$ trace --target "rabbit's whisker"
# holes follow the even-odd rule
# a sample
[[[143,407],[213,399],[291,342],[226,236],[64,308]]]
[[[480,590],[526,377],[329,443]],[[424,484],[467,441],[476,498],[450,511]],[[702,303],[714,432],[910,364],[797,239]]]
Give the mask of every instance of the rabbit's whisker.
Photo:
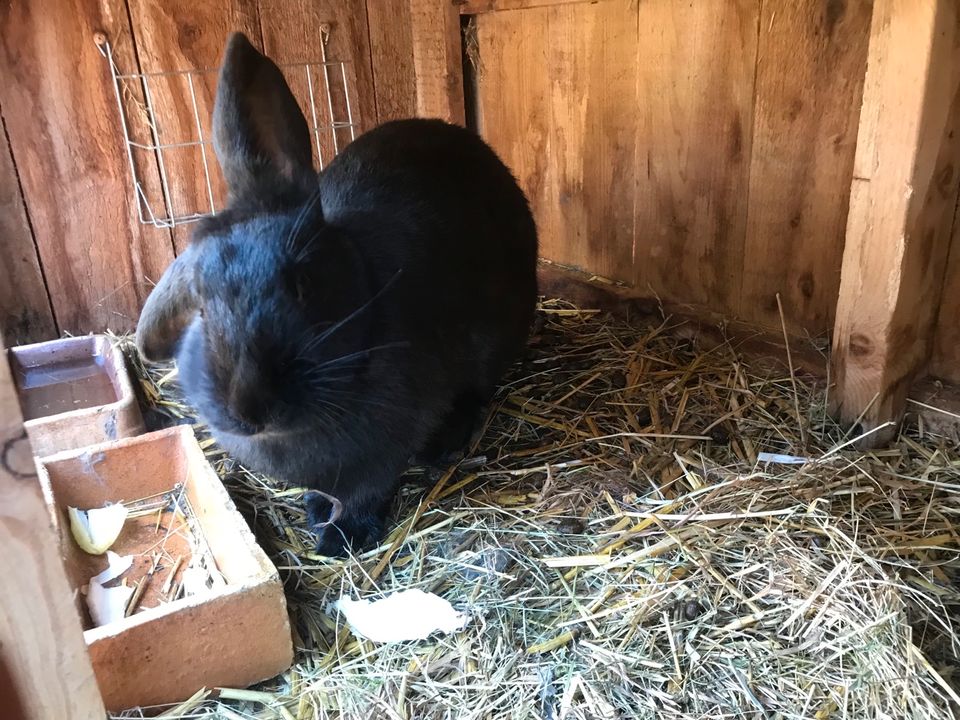
[[[313,209],[320,196],[320,187],[318,182],[317,186],[311,195],[308,201],[300,211],[295,222],[293,227],[284,242],[284,247],[291,253],[294,249],[305,222],[308,215]]]
[[[318,343],[328,338],[335,332],[364,312],[392,286],[402,272],[400,268],[373,296],[362,305],[344,318],[340,320],[324,331],[312,341]]]
[[[312,370],[320,370],[330,367],[339,367],[344,363],[358,358],[365,357],[374,352],[394,348],[409,347],[409,343],[405,341],[399,341],[375,346],[361,350],[315,365]]]

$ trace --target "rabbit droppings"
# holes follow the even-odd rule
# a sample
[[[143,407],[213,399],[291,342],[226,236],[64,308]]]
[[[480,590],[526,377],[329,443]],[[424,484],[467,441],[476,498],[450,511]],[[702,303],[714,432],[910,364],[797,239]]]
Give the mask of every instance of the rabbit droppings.
[[[310,129],[278,67],[257,51],[241,33],[228,38],[214,109],[214,146],[229,189],[228,209],[199,223],[191,245],[168,268],[146,301],[137,329],[137,346],[148,361],[176,357],[182,389],[225,450],[251,469],[318,491],[307,496],[307,518],[318,534],[317,552],[334,557],[379,542],[400,476],[412,458],[437,463],[465,445],[504,371],[522,354],[536,306],[537,233],[527,200],[508,169],[475,133],[441,121],[417,119],[389,122],[353,140],[318,177],[312,162]]]

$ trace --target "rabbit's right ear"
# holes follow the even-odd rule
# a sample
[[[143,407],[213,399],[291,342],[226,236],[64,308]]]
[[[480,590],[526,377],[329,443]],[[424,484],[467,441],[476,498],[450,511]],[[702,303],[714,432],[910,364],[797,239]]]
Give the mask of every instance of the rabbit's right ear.
[[[149,295],[141,313],[136,330],[136,345],[142,357],[149,361],[158,361],[171,359],[182,334],[200,308],[194,282],[194,269],[198,251],[194,242],[172,262]]]
[[[232,201],[255,201],[274,196],[290,188],[316,183],[309,129],[305,119],[279,68],[256,49],[242,33],[232,33],[228,40],[223,63],[219,77],[213,119],[214,141],[215,150],[226,179]]]

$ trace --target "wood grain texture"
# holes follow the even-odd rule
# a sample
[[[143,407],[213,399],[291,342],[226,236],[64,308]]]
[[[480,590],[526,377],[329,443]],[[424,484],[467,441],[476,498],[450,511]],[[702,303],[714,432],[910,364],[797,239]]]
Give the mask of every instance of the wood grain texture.
[[[632,250],[634,231],[636,114],[635,105],[637,86],[635,71],[637,54],[636,9],[626,0],[589,5],[567,5],[477,16],[476,21],[479,48],[478,91],[478,128],[513,171],[530,200],[538,226],[542,255],[556,262],[585,269],[620,281],[633,279]]]
[[[736,312],[739,304],[742,258],[747,216],[747,193],[752,134],[754,81],[760,4],[755,0],[736,0],[689,3],[655,0],[639,4],[639,123],[637,146],[638,183],[635,248],[635,285],[651,289],[666,300],[704,305],[720,311]]]
[[[0,285],[0,338],[9,346],[56,338],[57,331],[31,230],[29,224],[16,172],[2,123],[2,109],[0,109],[0,277],[5,279]]]
[[[416,81],[413,58],[413,39],[409,0],[366,0],[369,26],[371,57],[378,123],[415,116],[417,109]]]
[[[599,1],[610,1],[608,0],[456,0],[461,14],[468,15],[509,10],[514,10],[570,4],[595,3]]]
[[[3,450],[0,473],[0,576],[4,579],[0,584],[0,703],[4,717],[13,720],[103,720],[105,713],[59,551],[59,543],[37,481],[30,448],[23,428],[20,410],[5,351],[0,343],[0,446]]]
[[[840,276],[847,213],[870,28],[872,0],[841,2],[772,0],[762,4],[750,175],[748,216],[742,266],[742,285],[739,316],[773,328],[781,325],[775,296],[780,292],[788,327],[824,336],[832,326]]]
[[[868,430],[902,416],[909,386],[929,358],[936,310],[940,300],[953,214],[957,199],[960,105],[960,12],[951,0],[876,0],[873,19],[834,337],[832,366],[837,385],[834,410],[847,422],[863,416],[863,427]],[[877,443],[890,433],[884,432],[871,437]]]
[[[416,84],[416,108],[418,116],[440,118],[461,125],[465,123],[461,41],[459,13],[457,7],[449,0],[409,0],[414,73]]]
[[[934,376],[960,385],[960,221],[960,205],[954,216],[952,235],[935,331],[934,348],[930,364],[930,373]]]
[[[134,326],[141,304],[149,290],[149,278],[156,278],[173,256],[168,235],[145,230],[134,218],[127,160],[122,145],[116,102],[107,64],[93,42],[94,31],[104,30],[111,39],[130,34],[126,9],[120,0],[48,0],[43,3],[13,0],[0,4],[0,98],[14,159],[19,173],[59,330],[78,334],[105,329],[128,330]]]

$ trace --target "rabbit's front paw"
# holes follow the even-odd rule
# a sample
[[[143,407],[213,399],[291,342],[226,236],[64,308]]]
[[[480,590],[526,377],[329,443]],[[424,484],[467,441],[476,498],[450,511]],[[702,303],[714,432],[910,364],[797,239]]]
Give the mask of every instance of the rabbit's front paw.
[[[311,492],[305,496],[308,525],[317,537],[316,553],[326,557],[344,557],[350,553],[364,550],[378,542],[383,535],[384,521],[382,517],[367,510],[353,511],[343,508],[340,516],[333,523],[329,522],[333,508],[331,503],[320,493]]]

